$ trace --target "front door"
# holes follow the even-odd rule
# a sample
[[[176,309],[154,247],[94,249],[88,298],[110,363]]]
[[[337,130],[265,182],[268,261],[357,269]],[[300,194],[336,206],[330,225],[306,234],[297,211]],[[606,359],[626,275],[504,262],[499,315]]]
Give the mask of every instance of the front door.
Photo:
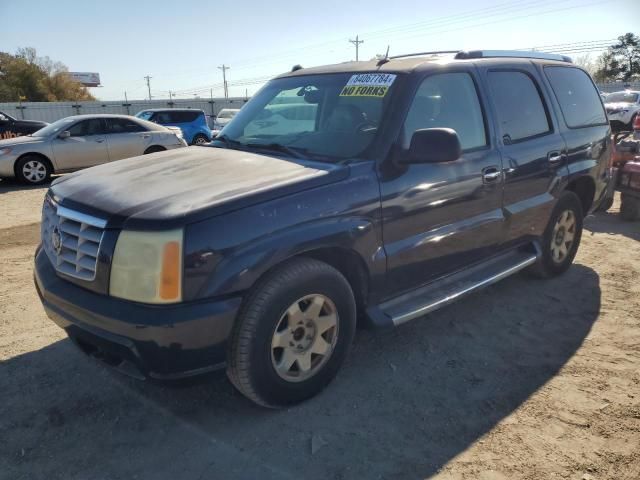
[[[52,142],[56,171],[61,171],[78,169],[106,163],[109,159],[108,154],[104,131],[103,122],[102,118],[97,118],[79,121],[68,129],[71,136],[66,138],[60,138],[56,137]]]
[[[499,154],[491,143],[491,137],[473,70],[430,75],[423,80],[416,93],[405,121],[398,156],[403,155],[409,147],[412,134],[418,129],[446,127],[454,129],[459,136],[463,152],[461,158],[452,162],[408,165],[403,169],[391,169],[392,173],[381,173],[381,183],[384,243],[388,261],[387,293],[391,295],[402,292],[473,263],[494,252],[501,239],[503,225],[502,202],[502,168]]]

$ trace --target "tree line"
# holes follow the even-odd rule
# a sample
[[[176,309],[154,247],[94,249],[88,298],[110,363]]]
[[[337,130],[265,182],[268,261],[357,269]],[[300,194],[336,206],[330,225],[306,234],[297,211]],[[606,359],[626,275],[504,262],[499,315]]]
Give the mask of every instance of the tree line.
[[[580,56],[575,59],[575,63],[587,69],[597,83],[605,83],[619,81],[625,82],[640,81],[640,37],[632,33],[627,33],[618,37],[618,41],[610,47],[593,61],[588,55]]]
[[[87,101],[95,99],[84,86],[68,75],[68,69],[63,63],[51,60],[48,56],[38,57],[35,48],[19,48],[15,55],[0,51],[0,102],[10,102],[25,101],[42,102],[65,101]]]

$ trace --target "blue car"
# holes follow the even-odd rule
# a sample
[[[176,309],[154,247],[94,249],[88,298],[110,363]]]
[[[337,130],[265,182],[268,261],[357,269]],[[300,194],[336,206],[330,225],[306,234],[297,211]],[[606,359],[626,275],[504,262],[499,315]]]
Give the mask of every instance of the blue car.
[[[139,112],[136,117],[154,122],[164,126],[174,126],[178,127],[182,130],[185,141],[191,145],[202,145],[208,143],[212,140],[212,133],[207,123],[206,116],[202,110],[194,109],[150,109]]]

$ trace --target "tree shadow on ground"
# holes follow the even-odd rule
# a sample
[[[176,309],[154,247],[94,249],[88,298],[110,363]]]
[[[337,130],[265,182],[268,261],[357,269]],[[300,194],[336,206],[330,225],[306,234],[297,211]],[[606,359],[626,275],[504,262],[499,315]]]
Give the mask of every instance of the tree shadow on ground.
[[[85,359],[65,340],[6,361],[0,367],[0,388],[4,399],[0,406],[0,434],[7,450],[0,458],[0,471],[11,472],[11,478],[132,478],[189,478],[422,479],[430,477],[513,412],[535,392],[555,376],[580,347],[599,315],[601,294],[597,272],[577,264],[561,277],[542,282],[517,275],[440,311],[389,332],[359,331],[350,357],[339,376],[320,396],[289,410],[273,411],[256,407],[237,393],[224,378],[208,379],[198,384],[174,388],[130,380]]]

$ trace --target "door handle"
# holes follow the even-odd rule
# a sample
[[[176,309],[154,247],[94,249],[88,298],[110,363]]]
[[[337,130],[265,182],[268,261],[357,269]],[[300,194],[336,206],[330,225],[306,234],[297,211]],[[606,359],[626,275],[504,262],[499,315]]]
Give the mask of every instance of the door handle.
[[[498,180],[502,177],[502,174],[500,170],[496,167],[489,167],[483,170],[483,181],[486,183],[492,183]]]
[[[564,159],[564,155],[562,153],[555,151],[557,152],[550,152],[548,155],[548,162],[553,165],[561,163]]]

